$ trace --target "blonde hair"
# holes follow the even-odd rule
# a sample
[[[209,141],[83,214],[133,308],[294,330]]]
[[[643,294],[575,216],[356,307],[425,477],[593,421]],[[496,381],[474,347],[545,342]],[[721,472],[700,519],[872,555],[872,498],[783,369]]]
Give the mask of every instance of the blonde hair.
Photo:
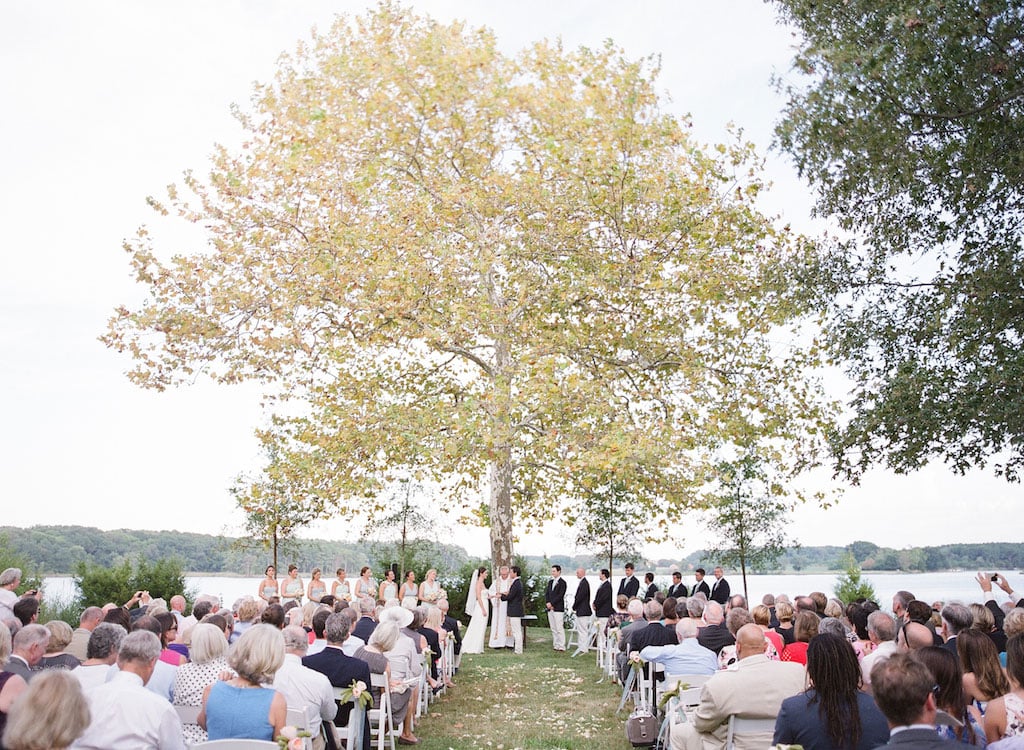
[[[6,664],[7,661],[12,651],[12,637],[9,628],[2,622],[0,622],[0,664]]]
[[[251,623],[259,617],[260,613],[260,609],[258,604],[253,598],[247,598],[239,603],[237,610],[237,619],[241,622]]]
[[[792,622],[794,611],[792,607],[788,602],[777,600],[776,603],[776,615],[780,623],[785,622]]]
[[[1016,607],[1007,613],[1004,620],[1003,629],[1008,638],[1024,633],[1024,609]]]
[[[208,623],[199,623],[191,631],[190,659],[194,664],[203,664],[223,656],[228,650],[228,643],[223,631],[215,625]]]
[[[70,644],[73,636],[73,631],[70,625],[63,621],[53,620],[46,623],[45,626],[50,633],[50,638],[46,648],[46,653],[54,653],[62,651]]]
[[[279,629],[271,625],[260,623],[246,630],[231,648],[228,657],[228,664],[243,678],[255,684],[271,683],[284,661],[285,650],[283,637]]]
[[[755,623],[761,626],[768,626],[770,622],[770,611],[769,607],[763,604],[758,604],[751,610],[751,614]]]
[[[432,629],[440,629],[442,622],[442,614],[440,609],[435,606],[429,606],[426,611],[425,626]]]
[[[45,670],[36,675],[25,690],[15,701],[9,711],[6,727],[3,737],[4,747],[10,750],[47,750],[67,748],[84,733],[90,722],[89,708],[79,680],[64,670]]]

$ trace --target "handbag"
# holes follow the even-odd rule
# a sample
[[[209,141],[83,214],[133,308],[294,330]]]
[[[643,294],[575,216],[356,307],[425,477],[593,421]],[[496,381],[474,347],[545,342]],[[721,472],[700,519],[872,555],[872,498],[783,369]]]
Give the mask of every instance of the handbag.
[[[657,719],[648,709],[642,707],[634,710],[627,719],[625,726],[626,737],[633,747],[650,747],[655,744],[659,731]]]

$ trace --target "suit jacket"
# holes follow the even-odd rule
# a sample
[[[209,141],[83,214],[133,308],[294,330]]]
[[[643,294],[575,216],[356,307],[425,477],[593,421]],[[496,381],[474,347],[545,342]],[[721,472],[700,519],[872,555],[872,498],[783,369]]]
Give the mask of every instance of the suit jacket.
[[[669,586],[667,594],[668,597],[672,597],[678,599],[684,598],[688,596],[688,589],[684,583],[680,582],[679,584]]]
[[[655,597],[659,593],[659,589],[657,585],[652,582],[648,587],[645,592],[644,600],[645,602],[649,601]]]
[[[638,651],[648,646],[662,646],[676,644],[677,640],[676,634],[670,629],[658,622],[652,622],[643,627],[635,626],[627,631],[628,651]]]
[[[713,651],[718,655],[725,646],[735,644],[735,639],[724,623],[713,625],[708,625],[698,630],[697,641],[703,646]]]
[[[507,593],[500,596],[501,600],[507,602],[507,616],[511,618],[521,618],[524,616],[523,595],[522,583],[520,578],[514,578]]]
[[[762,653],[739,660],[733,668],[716,672],[703,686],[699,705],[693,715],[694,728],[701,733],[704,750],[719,750],[724,747],[729,716],[735,714],[745,718],[776,718],[784,700],[803,691],[805,682],[805,671],[802,665],[769,660]],[[736,750],[759,750],[771,744],[772,732],[760,734],[738,734],[734,737]]]
[[[459,655],[461,648],[462,638],[458,621],[449,615],[446,615],[442,623],[442,627],[451,634],[451,636],[454,640],[454,653]]]
[[[590,601],[590,590],[589,583],[586,578],[581,578],[579,582],[575,595],[572,607],[573,612],[579,617],[587,617],[593,614]]]
[[[828,734],[827,725],[821,716],[818,709],[821,703],[810,704],[810,701],[816,699],[816,693],[812,689],[784,700],[777,718],[773,740],[773,744],[799,744],[805,747],[830,747],[834,744]],[[885,744],[889,738],[889,729],[887,721],[871,696],[859,690],[856,695],[861,731],[861,738],[854,750],[870,750]]]
[[[377,624],[371,617],[363,616],[355,624],[351,632],[351,635],[362,639],[367,644]]]
[[[328,645],[323,651],[303,658],[302,664],[325,675],[334,687],[349,688],[354,681],[363,681],[368,687],[371,681],[369,665],[365,661],[345,655],[339,647]],[[339,705],[339,710],[334,722],[338,726],[347,726],[353,703],[347,702]],[[369,738],[370,734],[368,720],[364,725],[364,750],[368,750],[370,746]]]
[[[611,582],[606,579],[599,584],[593,602],[593,606],[596,616],[600,618],[606,618],[614,614],[614,606],[612,596],[612,591]]]
[[[702,580],[696,584],[692,590],[691,595],[695,595],[700,592],[704,593],[706,598],[710,600],[711,596],[711,589],[706,580]]]
[[[557,582],[553,578],[549,580],[546,587],[545,602],[552,605],[552,611],[559,612],[564,612],[565,606],[566,582],[562,577],[558,577]]]
[[[728,600],[730,595],[730,587],[726,579],[724,577],[717,580],[711,590],[710,599],[719,603],[724,606]]]
[[[37,673],[31,670],[25,661],[20,657],[12,654],[9,658],[9,660],[2,671],[12,673],[21,676],[27,683]]]
[[[914,728],[901,731],[892,736],[887,744],[882,746],[886,748],[897,748],[901,750],[944,750],[957,747],[960,743],[956,743],[940,736],[932,729],[924,728]]]
[[[624,594],[630,598],[636,597],[639,591],[640,581],[634,576],[621,579],[617,594]]]

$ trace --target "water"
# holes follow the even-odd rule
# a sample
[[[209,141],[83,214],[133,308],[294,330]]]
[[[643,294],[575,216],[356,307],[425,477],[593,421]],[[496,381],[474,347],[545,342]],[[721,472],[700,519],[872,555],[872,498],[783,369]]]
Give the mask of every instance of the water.
[[[957,600],[967,603],[982,600],[982,594],[975,577],[975,570],[937,573],[867,573],[861,579],[873,585],[877,600],[884,609],[889,609],[894,594],[899,590],[911,591],[918,599],[928,602]],[[838,575],[834,574],[793,574],[747,575],[749,598],[754,603],[759,602],[765,593],[797,595],[821,591],[832,597]],[[243,595],[256,596],[261,577],[202,576],[191,576],[185,578],[187,587],[191,590],[220,597],[222,604],[229,606]],[[69,577],[55,576],[44,579],[44,595],[58,599],[69,599],[75,594],[73,580]],[[577,580],[573,572],[564,570],[570,602],[576,590]],[[733,593],[743,593],[741,575],[726,575]],[[671,582],[669,576],[656,576],[655,581],[663,589]],[[598,577],[590,574],[589,578],[592,594],[599,583]],[[1008,597],[997,587],[995,600],[1000,603]],[[1024,592],[1024,581],[1015,581],[1012,574],[1009,581]],[[691,589],[695,581],[692,576],[684,576],[684,582]],[[618,589],[619,576],[612,578],[613,591]],[[303,575],[303,580],[308,582],[308,575]]]

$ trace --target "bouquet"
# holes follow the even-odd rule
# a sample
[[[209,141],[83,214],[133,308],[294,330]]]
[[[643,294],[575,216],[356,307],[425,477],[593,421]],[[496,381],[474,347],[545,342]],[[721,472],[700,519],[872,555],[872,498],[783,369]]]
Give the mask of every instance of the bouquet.
[[[658,705],[659,709],[664,711],[669,702],[673,698],[677,698],[682,692],[690,687],[689,683],[678,681],[674,687],[661,693]]]
[[[352,700],[358,701],[363,708],[369,707],[373,700],[372,695],[363,681],[353,681],[350,686],[342,691],[339,699],[345,702]]]

